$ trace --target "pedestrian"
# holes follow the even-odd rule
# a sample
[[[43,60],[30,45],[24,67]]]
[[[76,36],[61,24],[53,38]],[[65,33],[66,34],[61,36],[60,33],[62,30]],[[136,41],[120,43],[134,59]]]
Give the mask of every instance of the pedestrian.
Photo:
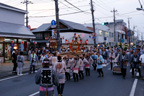
[[[141,77],[141,73],[139,61],[139,55],[138,57],[137,52],[135,52],[133,56],[131,61],[132,67],[132,77],[134,77],[134,69],[137,69],[139,73],[139,77]]]
[[[104,76],[103,69],[102,71],[103,65],[102,66],[103,62],[103,59],[102,54],[101,56],[99,52],[98,51],[97,64],[97,71],[99,74],[98,78],[99,77],[103,76],[102,77]]]
[[[36,63],[38,59],[37,54],[36,56],[35,51],[33,51],[30,58],[30,73],[29,71],[30,75],[33,70],[33,73],[35,73],[35,69]]]
[[[118,65],[120,65],[121,71],[123,78],[124,80],[126,76],[126,72],[127,66],[128,58],[125,52],[126,51],[122,51],[122,52],[119,56],[118,61]]]
[[[24,75],[22,73],[22,69],[24,65],[24,57],[22,56],[22,52],[20,52],[20,53],[17,57],[17,65],[18,63],[17,71],[17,75]]]
[[[17,59],[17,55],[16,50],[13,50],[12,55],[12,61],[14,66],[13,67],[13,72],[11,73],[16,73],[17,65],[17,61],[16,63]]]
[[[48,58],[45,58],[43,61],[42,65],[42,69],[41,67],[36,74],[35,79],[35,83],[40,85],[40,96],[54,96],[54,85],[57,86],[59,85],[58,78],[55,72],[52,68],[49,68],[50,64],[51,65]]]
[[[64,61],[63,63],[61,56],[58,56],[57,59],[58,61],[55,63],[54,68],[54,69],[58,76],[59,84],[57,87],[58,95],[59,96],[63,96],[63,92],[65,83],[65,74],[66,66]]]

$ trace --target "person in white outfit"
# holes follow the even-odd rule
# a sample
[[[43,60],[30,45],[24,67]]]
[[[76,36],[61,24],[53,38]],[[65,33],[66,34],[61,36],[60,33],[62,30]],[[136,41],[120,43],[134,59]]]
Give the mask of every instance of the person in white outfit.
[[[59,85],[57,86],[58,96],[62,96],[64,88],[65,82],[65,75],[66,65],[64,61],[63,63],[61,56],[59,56],[57,57],[58,61],[55,63],[54,68],[55,71],[58,76],[59,81]]]
[[[24,63],[24,57],[22,56],[22,52],[20,52],[20,53],[17,57],[17,65],[18,63],[17,71],[17,75],[24,75],[22,74],[22,70]]]

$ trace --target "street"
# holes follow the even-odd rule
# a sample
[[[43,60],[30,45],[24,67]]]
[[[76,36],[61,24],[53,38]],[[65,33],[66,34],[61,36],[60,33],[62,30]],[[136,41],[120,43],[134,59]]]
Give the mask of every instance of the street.
[[[104,77],[98,77],[98,76],[97,72],[92,69],[91,70],[91,75],[90,77],[86,77],[85,75],[85,79],[78,82],[74,82],[72,78],[71,80],[66,82],[64,90],[64,96],[130,96],[130,94],[135,78],[131,78],[131,75],[128,67],[126,79],[124,79],[120,76],[122,75],[113,75],[110,69],[110,67],[109,65],[103,68],[104,72]],[[34,80],[35,74],[30,74],[32,75],[26,74],[25,75],[12,78],[9,79],[9,78],[1,80],[0,81],[0,91],[1,95],[0,96],[39,96],[38,92],[39,90],[39,85],[36,85]],[[144,96],[144,86],[143,88],[144,83],[142,80],[138,80],[138,83],[136,89],[135,95],[132,96]],[[55,96],[57,96],[57,90],[55,90]]]

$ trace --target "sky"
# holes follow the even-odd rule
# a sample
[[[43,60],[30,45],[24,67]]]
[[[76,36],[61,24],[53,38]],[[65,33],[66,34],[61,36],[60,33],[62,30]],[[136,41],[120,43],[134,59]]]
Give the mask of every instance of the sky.
[[[113,13],[111,12],[114,8],[117,10],[116,15],[116,20],[121,19],[123,19],[126,23],[128,22],[128,18],[130,18],[130,27],[132,30],[134,26],[136,26],[135,31],[136,32],[138,32],[138,35],[143,35],[144,33],[144,11],[138,11],[135,9],[140,7],[138,0],[93,0],[94,10],[95,10],[94,14],[95,18],[95,23],[112,22],[113,22]],[[84,11],[85,12],[80,12],[80,11],[69,4],[64,0],[59,0],[59,10],[60,17],[58,18],[71,21],[83,24],[88,23],[92,23],[92,18],[90,9],[90,0],[67,0],[75,6]],[[55,4],[54,0],[29,0],[34,4],[30,4],[28,5],[29,15],[29,26],[30,24],[32,28],[36,28],[43,24],[44,23],[49,23],[53,20],[55,20]],[[24,1],[25,0],[0,0],[1,3],[3,3],[25,10],[25,4],[20,3]],[[142,5],[144,6],[144,0],[141,0]],[[71,14],[71,13],[75,13],[76,14]]]

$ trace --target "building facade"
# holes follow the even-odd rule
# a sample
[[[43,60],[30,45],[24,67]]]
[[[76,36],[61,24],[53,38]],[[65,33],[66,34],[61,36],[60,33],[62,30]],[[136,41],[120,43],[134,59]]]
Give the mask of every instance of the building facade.
[[[0,19],[0,61],[1,59],[3,63],[4,62],[7,61],[11,59],[11,54],[13,50],[14,49],[18,49],[23,52],[27,52],[28,46],[28,42],[29,44],[30,39],[34,39],[35,37],[32,32],[29,31],[24,25],[24,20],[26,12],[25,10],[22,10],[5,4],[1,3],[0,4],[0,14],[1,12]]]
[[[88,43],[83,46],[93,46],[94,42],[92,37],[91,34],[92,36],[92,31],[87,28],[81,24],[80,24],[73,22],[64,20],[60,20],[60,34],[61,42],[62,46],[68,47],[70,46],[70,42],[72,42],[74,35],[78,36],[79,38],[80,41],[81,39],[81,43],[85,43],[86,40],[87,42]],[[33,33],[36,37],[37,38],[33,41],[38,43],[37,47],[39,47],[37,48],[49,46],[50,40],[51,38],[55,38],[57,37],[56,34],[56,29],[52,27],[53,26],[49,23],[45,24],[43,24],[39,27],[31,32],[33,32]]]

